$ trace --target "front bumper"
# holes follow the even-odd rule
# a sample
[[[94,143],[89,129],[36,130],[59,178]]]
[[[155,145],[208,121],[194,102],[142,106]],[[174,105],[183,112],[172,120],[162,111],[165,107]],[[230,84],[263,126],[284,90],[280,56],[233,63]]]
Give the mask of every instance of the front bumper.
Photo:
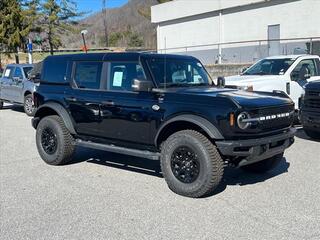
[[[301,118],[301,122],[304,128],[308,128],[313,129],[320,132],[320,112],[314,112],[302,110],[300,116]]]
[[[242,166],[254,163],[274,156],[285,151],[284,150],[292,145],[294,141],[295,128],[290,128],[289,130],[280,134],[262,138],[243,140],[221,141],[217,141],[216,144],[220,152],[223,156],[230,157],[241,157],[242,159],[238,165],[238,166]]]

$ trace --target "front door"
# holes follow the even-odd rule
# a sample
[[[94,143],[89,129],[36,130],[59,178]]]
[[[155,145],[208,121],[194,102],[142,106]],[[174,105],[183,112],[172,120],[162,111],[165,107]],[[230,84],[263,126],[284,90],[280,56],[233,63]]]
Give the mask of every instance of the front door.
[[[12,97],[14,102],[23,103],[24,99],[23,95],[22,94],[23,84],[24,78],[22,70],[20,67],[16,67],[13,76],[13,84],[11,85],[11,89]]]
[[[276,25],[269,25],[268,28],[268,52],[269,56],[281,55],[280,54],[280,25],[278,24]]]
[[[299,99],[303,93],[304,92],[303,87],[308,83],[308,79],[313,76],[317,76],[320,74],[318,68],[317,70],[315,59],[304,59],[306,60],[301,60],[293,70],[291,74],[290,90],[289,94],[292,100],[295,102],[296,106],[299,106]]]
[[[146,78],[143,70],[139,63],[131,62],[114,62],[108,64],[108,82],[106,90],[102,92],[102,98],[101,113],[102,121],[100,125],[106,136],[112,138],[113,140],[131,143],[133,144],[138,143],[146,144],[148,145],[153,143],[150,137],[150,127],[153,120],[153,111],[152,106],[156,105],[158,101],[154,93],[150,92],[134,92],[132,89],[132,84],[134,79],[146,80]]]

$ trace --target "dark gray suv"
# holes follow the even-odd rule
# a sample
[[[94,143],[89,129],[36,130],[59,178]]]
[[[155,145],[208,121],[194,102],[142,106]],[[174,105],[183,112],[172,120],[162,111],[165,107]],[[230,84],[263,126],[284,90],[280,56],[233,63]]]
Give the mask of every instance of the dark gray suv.
[[[29,64],[10,64],[6,66],[0,79],[0,110],[3,106],[3,102],[7,102],[24,106],[24,110],[27,115],[32,116],[34,115],[35,110],[33,102],[32,93],[35,91],[37,83],[28,79],[28,73],[33,69],[33,65]]]

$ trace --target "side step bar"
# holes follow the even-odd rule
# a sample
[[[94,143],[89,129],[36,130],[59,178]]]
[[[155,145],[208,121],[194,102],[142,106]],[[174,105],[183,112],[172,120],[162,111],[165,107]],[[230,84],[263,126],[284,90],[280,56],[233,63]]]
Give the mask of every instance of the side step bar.
[[[152,160],[159,160],[160,158],[160,153],[152,152],[150,151],[133,149],[111,145],[104,144],[91,142],[89,141],[85,141],[78,139],[76,141],[77,146],[79,146],[101,150],[116,153],[133,156],[142,158],[146,158]]]

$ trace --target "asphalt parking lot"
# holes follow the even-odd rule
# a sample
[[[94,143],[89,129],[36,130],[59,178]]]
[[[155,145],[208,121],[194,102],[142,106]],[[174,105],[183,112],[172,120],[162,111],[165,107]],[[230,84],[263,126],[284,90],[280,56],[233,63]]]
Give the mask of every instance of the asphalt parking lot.
[[[152,161],[87,149],[77,149],[74,162],[68,165],[56,167],[47,165],[40,159],[35,144],[35,131],[30,124],[30,118],[25,115],[19,107],[6,106],[0,113],[0,239],[127,239],[285,239],[320,239],[320,143],[307,138],[302,130],[298,130],[295,144],[285,153],[285,157],[279,166],[271,172],[263,175],[249,174],[239,169],[226,169],[223,183],[215,195],[201,199],[192,199],[179,196],[169,190],[159,171],[159,163]]]

